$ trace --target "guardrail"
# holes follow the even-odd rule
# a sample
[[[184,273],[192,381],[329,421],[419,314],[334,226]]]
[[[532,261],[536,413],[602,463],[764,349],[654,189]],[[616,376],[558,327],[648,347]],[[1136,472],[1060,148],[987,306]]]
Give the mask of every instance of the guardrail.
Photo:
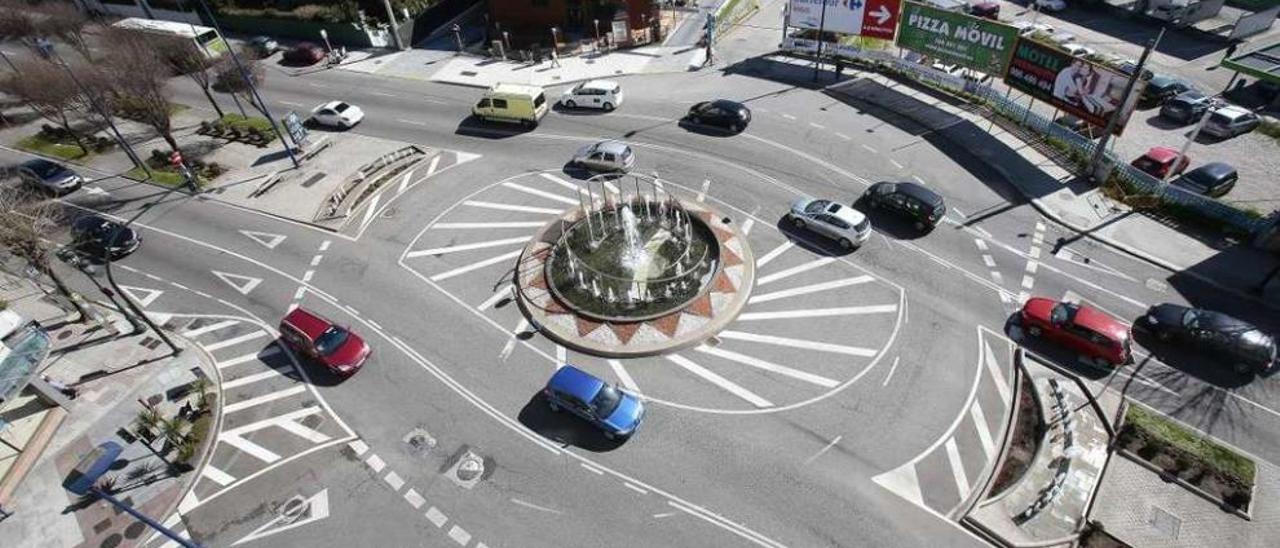
[[[316,221],[347,217],[359,203],[370,185],[386,177],[381,173],[384,169],[416,155],[425,157],[426,152],[416,146],[410,145],[384,155],[362,166],[336,188],[323,203],[315,218]]]

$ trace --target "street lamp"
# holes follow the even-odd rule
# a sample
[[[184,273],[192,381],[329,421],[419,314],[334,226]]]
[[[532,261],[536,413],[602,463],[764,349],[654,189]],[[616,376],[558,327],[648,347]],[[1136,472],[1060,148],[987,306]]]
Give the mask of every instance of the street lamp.
[[[552,37],[552,49],[554,52],[558,52],[558,34],[559,30],[558,27],[552,26],[550,29]]]
[[[326,30],[322,28],[318,31],[326,45],[326,52],[331,53],[333,49],[329,40],[328,34]]]
[[[112,468],[122,451],[122,447],[117,443],[109,441],[96,447],[81,459],[63,482],[64,489],[78,496],[93,495],[102,499],[154,529],[185,548],[201,548],[201,545],[182,537],[158,522],[117,499],[96,485],[101,476]]]
[[[509,52],[511,50],[511,46],[509,36],[509,31],[502,31],[503,38],[506,48]]]

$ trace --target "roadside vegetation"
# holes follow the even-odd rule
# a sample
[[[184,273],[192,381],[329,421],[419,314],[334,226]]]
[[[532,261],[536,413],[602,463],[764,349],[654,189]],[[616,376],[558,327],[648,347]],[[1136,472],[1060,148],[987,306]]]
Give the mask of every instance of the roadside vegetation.
[[[1130,404],[1116,445],[1135,455],[1170,476],[1176,477],[1218,499],[1226,506],[1239,509],[1247,509],[1251,503],[1256,475],[1256,464],[1249,458],[1233,450],[1142,406]]]

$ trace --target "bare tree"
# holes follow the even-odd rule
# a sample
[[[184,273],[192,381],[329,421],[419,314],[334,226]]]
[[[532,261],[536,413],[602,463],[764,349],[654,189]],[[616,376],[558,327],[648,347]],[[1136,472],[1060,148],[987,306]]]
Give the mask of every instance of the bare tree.
[[[48,37],[55,37],[71,46],[86,61],[93,62],[92,53],[86,39],[87,31],[93,27],[93,21],[83,12],[74,5],[64,2],[46,2],[39,5],[37,9],[44,18],[35,23],[41,35]]]
[[[54,244],[46,239],[55,228],[66,220],[64,207],[51,197],[24,185],[5,185],[0,187],[0,239],[0,246],[26,261],[29,265],[52,281],[58,293],[67,298],[79,313],[82,321],[90,317],[78,297],[65,283],[52,266],[51,253]]]
[[[163,138],[173,151],[179,151],[179,146],[173,134],[171,106],[169,100],[168,82],[172,72],[171,65],[152,46],[152,41],[136,32],[111,32],[110,40],[114,47],[112,56],[106,60],[104,74],[113,75],[113,88],[117,108],[127,110],[132,118],[151,127]]]
[[[80,88],[62,66],[42,61],[21,61],[19,72],[0,82],[0,90],[24,101],[41,116],[63,128],[73,138],[83,154],[88,154],[89,150],[79,132],[73,126],[73,122],[82,114],[85,104],[85,97],[81,92]]]
[[[0,1],[0,38],[7,40],[17,40],[26,42],[35,37],[39,34],[35,18],[19,3],[12,0]]]
[[[191,40],[179,38],[166,38],[157,42],[156,46],[166,53],[168,60],[178,73],[187,75],[199,86],[221,119],[224,113],[215,99],[210,90],[213,83],[213,69],[217,62],[204,53],[202,48]]]
[[[253,86],[261,85],[265,76],[265,72],[259,60],[247,55],[240,56],[240,67],[230,55],[224,55],[218,61],[214,69],[215,75],[215,89],[231,93],[237,100],[246,102],[262,113],[262,107],[255,102],[252,91]],[[240,69],[241,65],[244,69],[243,74]],[[263,111],[263,117],[268,115]]]

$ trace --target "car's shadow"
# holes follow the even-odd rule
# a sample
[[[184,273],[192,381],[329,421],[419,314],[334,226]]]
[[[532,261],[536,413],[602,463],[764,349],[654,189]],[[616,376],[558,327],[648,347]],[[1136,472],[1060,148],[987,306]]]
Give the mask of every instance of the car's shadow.
[[[570,445],[594,452],[606,452],[615,450],[625,443],[626,439],[608,439],[602,432],[583,420],[566,411],[555,412],[551,410],[545,397],[540,391],[530,399],[521,410],[518,416],[519,422],[531,430],[546,438],[562,445]]]
[[[609,113],[611,111],[606,111],[602,109],[579,107],[571,107],[565,106],[557,102],[551,108],[552,111],[567,116],[601,116]]]
[[[1134,329],[1134,341],[1158,360],[1176,371],[1196,378],[1209,384],[1223,388],[1238,388],[1248,384],[1258,378],[1265,378],[1271,374],[1258,375],[1251,373],[1237,373],[1227,360],[1218,359],[1190,350],[1186,346],[1170,341],[1161,341],[1156,337],[1142,330]]]
[[[601,178],[612,181],[619,179],[626,173],[615,171],[594,171],[585,167],[567,162],[561,168],[562,173],[576,180],[585,181],[598,176],[605,176]]]
[[[536,128],[513,124],[485,121],[471,114],[459,123],[455,130],[455,134],[459,135],[491,139],[505,139],[533,131]]]
[[[1148,117],[1145,123],[1154,128],[1164,130],[1172,130],[1185,127],[1191,124],[1188,122],[1179,122],[1160,115]]]
[[[798,247],[819,255],[834,257],[841,257],[849,255],[858,249],[845,249],[838,242],[805,229],[797,228],[787,216],[783,216],[776,222],[776,228]]]
[[[703,124],[697,124],[683,118],[676,122],[678,126],[692,133],[696,133],[702,135],[716,137],[732,137],[742,132],[732,132],[724,128]]]

